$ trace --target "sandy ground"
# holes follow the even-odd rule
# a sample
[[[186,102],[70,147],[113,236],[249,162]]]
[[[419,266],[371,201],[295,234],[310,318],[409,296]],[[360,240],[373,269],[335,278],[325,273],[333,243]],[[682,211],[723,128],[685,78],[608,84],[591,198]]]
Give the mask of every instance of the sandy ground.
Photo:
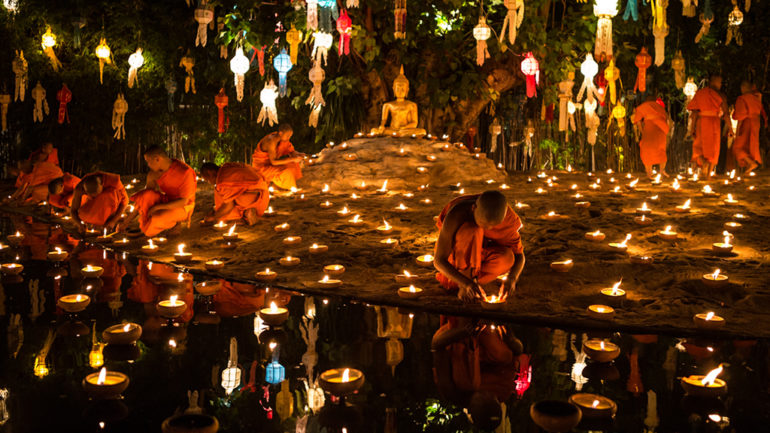
[[[354,297],[363,301],[452,314],[475,315],[527,323],[690,335],[699,332],[693,324],[693,314],[713,311],[726,319],[726,326],[709,334],[770,337],[770,273],[767,269],[770,229],[767,225],[770,180],[765,173],[725,184],[725,177],[707,182],[681,181],[680,191],[670,189],[671,178],[656,186],[641,179],[634,191],[624,188],[637,175],[599,173],[591,179],[584,173],[548,172],[546,177],[518,174],[507,178],[492,162],[450,145],[450,150],[442,151],[442,142],[425,140],[358,139],[324,150],[299,183],[302,190],[294,195],[277,194],[270,203],[274,212],[252,227],[237,225],[240,240],[233,249],[223,248],[222,232],[198,223],[213,204],[211,187],[201,182],[192,227],[170,241],[153,259],[172,262],[176,244],[184,242],[197,259],[187,267],[194,273],[204,272],[204,261],[215,258],[226,261],[218,276],[254,282],[254,273],[268,267],[279,275],[271,285],[310,293]],[[416,266],[415,258],[432,252],[437,233],[434,218],[446,203],[461,193],[478,193],[490,188],[501,188],[513,203],[526,203],[530,207],[517,210],[525,225],[521,231],[528,260],[516,292],[501,310],[489,311],[476,304],[467,305],[444,292],[436,282],[433,269]],[[598,293],[621,279],[629,298],[617,307],[613,321],[592,320],[585,311],[589,304],[606,303]],[[729,255],[712,253],[712,243],[723,241],[723,223],[735,220],[736,212],[746,215],[741,228],[732,229],[734,249]],[[394,279],[405,270],[419,277],[412,284],[424,289],[424,295],[415,301],[398,298],[397,289],[406,285]],[[339,289],[320,286],[324,265],[343,264],[346,269]],[[730,278],[724,287],[710,288],[701,281],[701,276],[718,268]],[[652,210],[650,226],[635,223],[635,209],[645,202]],[[574,267],[567,273],[556,273],[549,268],[551,261],[573,259]],[[677,241],[661,240],[656,233],[669,225],[679,233]],[[607,243],[621,241],[630,232],[627,253],[613,251]],[[599,229],[607,235],[604,242],[587,241],[584,234]],[[278,260],[287,255],[301,258],[299,266],[283,267]],[[630,256],[652,256],[652,265],[632,264]],[[315,243],[329,246],[327,253],[310,254],[307,247]],[[576,190],[591,204],[587,209],[574,206]],[[375,230],[385,220],[395,228],[387,237]],[[147,242],[139,238],[123,249],[141,255],[138,248]],[[674,211],[690,197],[693,209],[687,214]],[[707,197],[699,192],[706,183],[721,195]],[[288,236],[301,236],[300,244],[288,246],[281,241]],[[380,241],[389,237],[399,240],[397,247],[383,247]],[[551,210],[563,216],[554,222],[543,218]],[[357,213],[364,222],[360,227],[347,223]],[[739,201],[735,205],[722,203],[729,192]],[[291,228],[279,234],[273,227],[286,222]],[[388,194],[375,193],[387,178]],[[363,192],[352,188],[364,181],[370,188]],[[592,190],[587,186],[600,177],[600,189]],[[351,212],[344,217],[337,214],[345,205]],[[333,205],[327,209],[318,206],[327,199]],[[357,161],[345,160],[347,154],[357,154]],[[558,177],[550,187],[545,181],[552,176]],[[609,193],[618,184],[622,194]],[[402,212],[395,208],[402,203],[409,209]],[[426,167],[427,173],[418,173],[417,167]],[[436,162],[430,162],[427,155],[436,155]],[[320,192],[328,183],[329,192]]]

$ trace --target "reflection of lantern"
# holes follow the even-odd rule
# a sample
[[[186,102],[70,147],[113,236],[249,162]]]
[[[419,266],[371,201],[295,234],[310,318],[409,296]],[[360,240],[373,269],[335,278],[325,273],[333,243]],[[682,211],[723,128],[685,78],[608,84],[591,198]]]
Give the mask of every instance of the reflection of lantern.
[[[266,367],[266,375],[265,382],[272,384],[276,384],[280,383],[284,380],[285,376],[285,368],[280,364],[276,361],[271,361]]]
[[[577,101],[582,101],[584,92],[588,101],[593,101],[594,97],[598,98],[598,93],[593,81],[594,78],[598,72],[598,65],[591,54],[587,53],[585,62],[582,62],[580,70],[584,78],[584,80],[577,96]]]
[[[344,53],[344,55],[348,55],[350,50],[350,41],[352,30],[352,21],[347,13],[344,9],[337,20],[337,30],[340,34],[338,53],[341,57]]]
[[[222,372],[221,377],[221,385],[225,390],[228,395],[241,384],[241,371],[237,364],[238,359],[237,348],[237,341],[234,336],[230,338],[230,351],[228,365]]]
[[[282,49],[281,53],[274,58],[273,64],[274,68],[278,71],[279,75],[279,96],[285,96],[287,87],[287,73],[292,69],[293,65],[290,58],[285,49]]]
[[[611,58],[613,54],[612,42],[612,18],[618,14],[618,0],[595,0],[594,7],[594,13],[598,18],[595,48],[595,54],[598,59],[602,60],[606,58]]]
[[[683,92],[685,95],[688,101],[694,97],[698,89],[698,88],[692,77],[689,77],[686,84],[685,84],[683,88]]]
[[[133,88],[135,83],[138,82],[138,69],[142,67],[144,63],[143,51],[142,48],[137,48],[136,52],[129,56],[128,61],[130,68],[128,74],[128,87]]]
[[[103,348],[102,344],[97,343],[93,345],[92,349],[89,354],[89,365],[93,368],[97,368],[101,367],[104,363]]]
[[[33,370],[35,376],[39,378],[43,378],[49,374],[49,370],[46,364],[45,356],[39,355],[35,358]]]
[[[530,97],[536,96],[536,86],[539,81],[539,62],[534,57],[532,53],[528,52],[521,64],[521,70],[526,77],[527,92],[527,96]]]
[[[272,80],[266,84],[260,94],[260,100],[263,105],[259,114],[257,121],[263,125],[266,120],[268,121],[270,126],[278,123],[277,111],[275,102],[278,97],[277,88]]]
[[[406,33],[405,27],[407,11],[406,6],[406,0],[395,0],[394,11],[395,20],[394,33],[394,39],[405,39]]]
[[[97,47],[95,51],[96,55],[99,59],[100,83],[103,83],[103,72],[104,64],[111,64],[111,51],[110,47],[106,43],[105,38],[101,38],[100,43]]]
[[[249,59],[244,55],[242,47],[238,47],[234,56],[230,62],[230,66],[231,70],[234,74],[234,78],[236,90],[237,98],[239,102],[243,100],[244,80],[245,73],[249,70]]]
[[[56,35],[51,32],[51,28],[49,26],[46,31],[42,36],[41,45],[44,52],[49,58],[54,71],[58,71],[62,65],[56,56],[53,48],[57,42]]]
[[[625,124],[626,108],[621,104],[617,104],[612,110],[612,116],[617,122],[620,134],[622,137],[625,133]]]
[[[327,33],[333,31],[332,20],[336,21],[339,16],[337,5],[337,0],[317,0],[319,10],[318,11],[319,29]]]
[[[474,27],[473,31],[473,35],[477,42],[476,53],[476,61],[479,66],[483,65],[486,58],[490,57],[487,46],[487,41],[491,35],[491,29],[486,23],[486,19],[484,16],[480,16],[477,26]]]
[[[300,43],[302,40],[302,33],[295,28],[294,24],[292,24],[291,28],[286,34],[286,40],[289,45],[289,51],[291,62],[296,65],[297,62],[298,48]]]
[[[399,339],[395,338],[390,338],[385,342],[386,358],[386,364],[391,367],[391,371],[394,376],[395,374],[395,369],[398,364],[403,360],[404,356],[404,349],[403,345]]]

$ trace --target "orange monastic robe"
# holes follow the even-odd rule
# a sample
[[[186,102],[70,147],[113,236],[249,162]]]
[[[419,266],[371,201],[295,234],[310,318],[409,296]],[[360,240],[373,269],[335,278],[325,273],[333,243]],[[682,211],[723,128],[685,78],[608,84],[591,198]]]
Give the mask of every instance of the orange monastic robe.
[[[641,140],[639,144],[640,148],[640,156],[645,166],[650,166],[656,164],[665,164],[667,160],[666,150],[667,138],[669,127],[667,120],[667,114],[665,110],[661,105],[654,101],[647,101],[638,106],[634,115],[633,120],[635,124],[642,122]]]
[[[713,166],[717,164],[719,158],[721,130],[720,119],[722,114],[721,109],[723,100],[720,94],[716,91],[708,87],[699,90],[688,104],[687,109],[691,111],[698,111],[698,118],[695,127],[695,135],[693,143],[693,152],[692,159],[697,162],[701,156]]]
[[[284,189],[289,189],[296,186],[296,181],[302,178],[301,168],[299,163],[294,163],[276,166],[271,164],[268,153],[262,150],[261,144],[268,136],[258,143],[254,151],[252,158],[252,166],[257,169],[268,183],[272,182],[277,186]],[[288,141],[280,141],[277,146],[276,151],[277,158],[283,158],[295,151],[293,145]]]
[[[154,236],[165,230],[173,228],[179,222],[186,221],[194,209],[197,184],[194,170],[186,164],[174,158],[169,168],[156,181],[161,192],[146,189],[138,192],[131,197],[137,207],[140,216],[139,221],[142,232],[149,237]],[[185,199],[185,207],[162,211],[150,216],[149,212],[155,204],[167,203],[179,199]]]
[[[86,223],[99,226],[104,225],[108,219],[114,215],[122,204],[128,203],[128,196],[126,190],[120,179],[120,175],[104,172],[95,172],[85,176],[101,176],[103,189],[101,193],[94,198],[90,198],[86,193],[81,196],[81,205],[78,211],[78,215],[81,220]]]
[[[76,176],[69,173],[64,173],[63,180],[63,189],[61,193],[53,195],[49,194],[48,201],[52,206],[59,208],[70,208],[75,188],[79,183],[82,180]]]
[[[58,150],[54,148],[52,152],[48,155],[46,159],[40,162],[47,162],[59,166]],[[22,173],[18,174],[15,184],[15,188],[21,187],[26,181],[29,178],[29,174]],[[31,161],[36,162],[37,156],[41,153],[40,148],[30,154],[28,160]]]
[[[25,180],[31,193],[25,203],[38,203],[46,200],[48,193],[48,184],[55,179],[63,176],[62,170],[56,165],[52,163],[43,161],[35,164],[31,173],[25,176]]]
[[[733,115],[733,119],[739,122],[736,135],[732,149],[734,155],[736,159],[741,166],[745,166],[744,158],[748,157],[760,164],[762,163],[761,155],[759,146],[760,116],[764,114],[761,101],[756,94],[748,93],[742,95],[737,98]]]
[[[245,210],[252,208],[256,209],[259,216],[263,215],[268,206],[270,198],[267,183],[257,169],[244,164],[236,163],[226,163],[221,166],[217,175],[214,199],[214,205],[216,210],[225,202],[235,201],[235,207],[231,213],[223,218],[227,220],[234,220],[242,218]]]
[[[485,230],[479,227],[472,221],[463,223],[457,231],[454,238],[453,249],[449,257],[449,263],[460,271],[470,270],[472,277],[476,277],[480,284],[485,284],[493,281],[500,275],[510,270],[514,262],[514,254],[519,254],[523,252],[523,247],[519,233],[522,224],[518,216],[509,205],[504,221],[490,230]],[[444,219],[451,208],[460,202],[468,201],[475,202],[479,195],[469,195],[459,197],[450,202],[442,211],[438,218],[437,227],[441,229]],[[437,273],[437,278],[444,288],[451,290],[457,290],[457,285],[441,273]]]

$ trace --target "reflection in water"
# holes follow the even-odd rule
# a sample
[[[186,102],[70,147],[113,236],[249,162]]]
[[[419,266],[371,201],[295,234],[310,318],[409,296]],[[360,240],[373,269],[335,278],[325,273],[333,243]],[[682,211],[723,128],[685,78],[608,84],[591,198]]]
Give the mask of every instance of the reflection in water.
[[[763,431],[770,421],[767,341],[737,341],[561,330],[440,316],[385,306],[370,306],[336,297],[320,298],[230,281],[200,279],[169,265],[140,260],[90,246],[68,236],[60,228],[17,218],[1,221],[3,234],[21,233],[19,245],[0,249],[0,264],[17,260],[24,267],[20,275],[4,275],[0,285],[0,322],[5,327],[0,376],[0,421],[15,432],[62,431],[156,431],[203,425],[223,431],[284,432],[438,432],[469,431],[470,426],[496,428],[498,432],[535,432],[529,409],[534,402],[553,400],[564,402],[577,392],[600,396],[618,404],[615,420],[592,416],[591,401],[584,408],[578,431],[657,432]],[[679,382],[682,377],[704,375],[722,363],[725,371],[718,377],[728,383],[726,396],[686,395]],[[110,372],[126,374],[127,384],[119,399],[91,399],[82,386],[83,379],[105,367],[105,381],[114,380]],[[618,345],[621,353],[614,361],[602,363],[590,359],[582,348],[589,339]],[[157,305],[173,297],[184,303],[177,317],[163,317]],[[332,388],[319,377],[326,371],[349,372],[341,388]],[[83,310],[61,308],[58,301],[69,294],[89,299]],[[259,311],[272,305],[289,313],[281,321],[264,320]],[[126,340],[103,333],[111,327],[142,330]],[[49,261],[47,253],[57,247],[68,254],[67,261]],[[101,276],[83,275],[87,266],[103,268]]]

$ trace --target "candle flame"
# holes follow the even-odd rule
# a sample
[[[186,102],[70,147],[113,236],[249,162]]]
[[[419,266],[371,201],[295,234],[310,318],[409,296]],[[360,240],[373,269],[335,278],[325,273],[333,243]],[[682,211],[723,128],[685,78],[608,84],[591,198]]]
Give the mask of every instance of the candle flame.
[[[705,317],[705,320],[708,321],[713,320],[715,313],[713,312],[708,312]]]
[[[385,192],[387,191],[387,187],[388,181],[387,178],[383,183],[382,187],[378,190],[381,192]]]
[[[329,192],[330,188],[328,184],[324,184],[323,189],[322,187],[322,192],[327,193],[325,192]]]
[[[277,306],[275,302],[271,302],[270,307],[270,313],[277,313],[278,311],[278,310]]]
[[[77,296],[76,294],[75,301],[77,302],[81,302],[83,300],[83,296],[79,294]]]
[[[329,281],[329,277],[328,275],[324,275],[324,276],[321,281],[321,282],[325,283]]]
[[[572,259],[569,259],[562,262],[562,263],[566,265],[567,264],[571,264],[573,262]]]
[[[407,278],[411,278],[411,274],[410,273],[408,270],[404,270],[403,273],[404,277]]]
[[[727,201],[732,201],[734,200],[732,194],[728,194],[727,197]]]
[[[348,208],[345,205],[342,210],[339,212],[344,215],[345,215],[349,213],[350,212]]]
[[[341,381],[344,382],[349,382],[350,380],[350,373],[349,368],[346,368],[343,373],[342,376]]]
[[[236,226],[235,222],[230,228],[227,234],[228,236],[232,236],[235,230]]]
[[[613,192],[620,192],[620,188],[621,187],[617,186],[613,189]]]
[[[97,382],[97,385],[103,385],[105,384],[107,371],[105,367],[102,367],[102,369],[100,371]]]
[[[701,384],[706,386],[710,386],[714,384],[718,375],[723,371],[723,367],[721,363],[716,369],[712,370],[701,380]]]
[[[313,243],[311,247],[312,249],[316,249],[318,248],[318,244],[314,243]]]
[[[416,291],[416,289],[414,285],[410,285],[409,287],[409,291],[412,293],[415,293]]]
[[[601,306],[597,307],[596,310],[597,312],[601,313],[605,312],[605,308]]]
[[[366,182],[364,181],[362,181],[360,186],[362,187],[360,188],[365,188],[366,186]]]
[[[407,209],[405,205],[402,203],[400,203],[398,207],[399,210],[405,210]]]
[[[679,185],[678,179],[675,178],[672,184],[672,189],[677,190],[680,188],[680,183]]]
[[[730,239],[732,236],[727,230],[723,231],[724,240],[724,244],[729,245],[730,245]]]
[[[683,204],[682,208],[685,209],[689,209],[691,204],[691,199],[689,199]]]
[[[605,344],[603,340],[600,343],[600,350],[605,350]]]
[[[578,188],[577,184],[572,184],[570,188],[573,190],[576,190]]]
[[[351,222],[357,223],[361,221],[360,217],[361,216],[357,214],[352,218]]]
[[[274,211],[272,207],[273,206],[269,206],[266,212],[264,213],[270,214],[274,213]]]
[[[555,211],[551,211],[546,215],[553,217],[551,216],[556,216],[556,215]]]
[[[718,277],[721,271],[720,269],[716,269],[711,275],[714,280],[716,280]]]
[[[264,273],[266,274],[270,274],[270,272],[271,272],[269,268],[265,268]]]
[[[629,186],[634,187],[638,184],[639,180],[639,178],[638,178],[633,181],[629,183]]]
[[[650,199],[653,200],[658,200],[659,196],[657,195],[653,195],[655,196],[651,196]]]
[[[713,192],[711,187],[709,185],[705,185],[702,190],[705,193],[711,193]]]
[[[171,306],[175,306],[177,305],[178,295],[173,295],[169,297],[169,302]]]
[[[570,164],[568,164],[567,168],[567,172],[572,172],[572,168]]]
[[[86,271],[91,272],[94,270],[94,269],[91,264],[88,264],[86,267]]]
[[[624,247],[627,246],[627,242],[631,239],[632,235],[629,233],[628,233],[625,238],[620,244],[620,245]]]
[[[384,225],[384,229],[387,230],[389,230],[391,227],[389,223],[385,220],[383,220]]]
[[[641,208],[641,210],[649,210],[649,208],[647,206],[646,202],[643,202],[643,204]]]
[[[185,244],[183,243],[178,245],[178,253],[180,254],[184,254],[184,252]]]
[[[596,231],[589,234],[592,236],[597,237],[601,235],[602,234],[600,230],[596,230]]]
[[[660,182],[662,174],[658,174],[654,179],[655,182]]]
[[[599,406],[600,402],[599,400],[594,400],[592,404],[592,408],[597,408]]]
[[[59,247],[55,247],[56,252],[57,254],[61,254],[62,253],[62,249]]]
[[[622,278],[621,280],[614,284],[612,288],[612,295],[614,295],[616,296],[620,294],[619,286],[620,286],[622,282]]]
[[[16,237],[20,237],[21,235],[21,233],[17,230],[14,236]]]
[[[128,332],[130,329],[130,324],[125,324],[122,329],[123,331],[124,332]]]
[[[671,233],[671,231],[672,225],[671,227],[670,225],[665,227],[664,233]]]
[[[226,225],[224,221],[219,221],[216,225],[216,227],[225,227]]]

